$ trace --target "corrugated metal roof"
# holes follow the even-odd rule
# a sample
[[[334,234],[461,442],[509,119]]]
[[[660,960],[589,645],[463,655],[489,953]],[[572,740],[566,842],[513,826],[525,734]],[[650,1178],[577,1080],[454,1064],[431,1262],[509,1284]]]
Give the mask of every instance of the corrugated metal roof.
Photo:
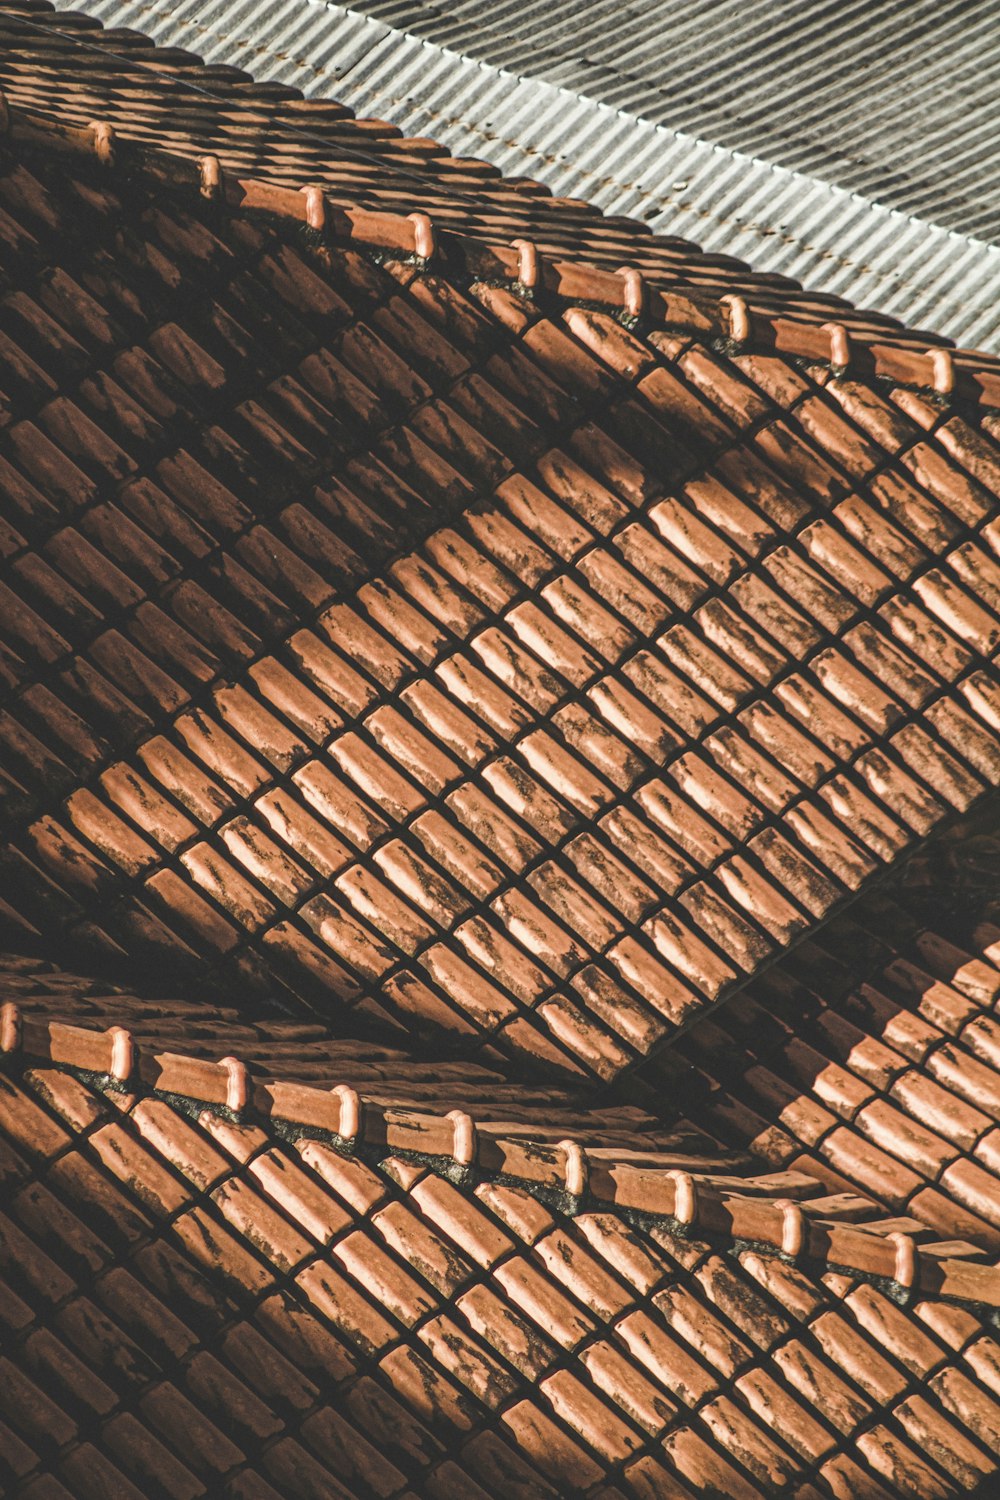
[[[966,234],[992,239],[1000,232],[1000,182],[983,183],[982,155],[993,152],[1000,71],[1000,32],[994,0],[770,0],[654,0],[641,6],[616,0],[511,3],[488,8],[473,0],[436,5],[398,0],[363,0],[357,11],[497,67],[528,74],[649,120],[803,172]]]
[[[739,5],[679,0],[640,6],[605,0],[579,6],[512,0],[485,13],[480,0],[441,7],[373,0],[364,13],[313,0],[71,0],[110,26],[125,26],[318,96],[338,97],[362,114],[388,118],[409,134],[434,135],[458,154],[481,156],[512,175],[534,175],[560,194],[588,198],[607,211],[644,219],[658,231],[678,236],[948,335],[961,344],[1000,349],[1000,247],[1000,180],[981,182],[994,156],[1000,43],[995,6],[974,0],[796,5],[795,0]]]

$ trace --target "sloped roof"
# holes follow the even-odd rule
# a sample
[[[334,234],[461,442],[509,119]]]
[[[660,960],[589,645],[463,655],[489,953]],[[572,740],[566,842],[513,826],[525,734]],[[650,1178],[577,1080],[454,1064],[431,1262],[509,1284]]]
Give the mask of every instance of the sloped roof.
[[[995,941],[983,899],[959,950],[942,900],[878,890],[989,834],[999,759],[998,365],[780,288],[643,237],[643,267],[611,268],[628,229],[604,221],[520,188],[471,188],[442,228],[434,146],[385,202],[386,162],[346,182],[336,132],[312,151],[308,184],[297,183],[302,119],[232,76],[195,131],[178,128],[176,73],[197,68],[127,37],[103,37],[98,79],[42,31],[5,69],[0,188],[4,556],[5,936],[2,1101],[11,1205],[0,1243],[17,1354],[6,1461],[24,1494],[105,1493],[120,1469],[139,1493],[346,1494],[648,1494],[947,1494],[989,1483],[994,1349],[983,1308],[999,1306],[993,1162]],[[800,1001],[803,1030],[850,1055],[784,1050],[782,1032]],[[912,976],[870,1009],[867,1038],[845,994]],[[107,59],[117,48],[160,72],[156,89]],[[724,1027],[749,1051],[760,1066],[738,1078]],[[741,1091],[763,1086],[765,1140]],[[118,113],[80,124],[95,96]],[[943,1080],[972,1116],[927,1090]],[[157,1368],[135,1360],[149,1329]]]
[[[1000,927],[995,925],[1000,801],[932,847],[932,858],[908,862],[891,896],[876,891],[784,958],[712,1018],[698,1022],[619,1091],[523,1082],[516,1068],[422,1058],[409,1051],[330,1034],[328,1027],[177,1000],[145,1000],[31,959],[9,956],[0,962],[0,1046],[14,1058],[72,1067],[127,1091],[133,1083],[162,1095],[250,1113],[283,1129],[321,1131],[343,1145],[414,1152],[557,1192],[593,1202],[674,1215],[684,1172],[695,1180],[692,1211],[702,1228],[780,1248],[787,1228],[780,1200],[791,1194],[837,1235],[816,1234],[801,1253],[858,1269],[892,1274],[894,1251],[870,1235],[911,1238],[929,1287],[1000,1307],[1000,1270],[985,1270],[1000,1250],[1000,1050],[996,1009],[1000,991]],[[927,927],[928,916],[950,934]]]
[[[441,229],[460,228],[463,234],[505,250],[517,235],[527,235],[547,257],[566,254],[595,266],[617,269],[624,261],[655,281],[698,285],[717,295],[744,295],[763,310],[823,319],[845,315],[852,329],[902,328],[897,318],[859,312],[841,296],[805,291],[788,276],[756,272],[728,253],[709,254],[675,234],[653,233],[641,217],[605,214],[588,201],[558,197],[531,176],[506,174],[482,159],[456,158],[434,138],[402,136],[398,126],[376,119],[358,119],[337,99],[303,98],[298,88],[275,82],[260,82],[228,64],[206,66],[199,57],[179,47],[154,48],[149,38],[124,26],[105,31],[90,15],[72,10],[54,12],[46,0],[6,0],[0,15],[0,83],[15,106],[43,108],[58,89],[61,119],[87,125],[96,116],[126,138],[171,150],[214,153],[225,170],[296,187],[322,181],[330,201],[409,213],[416,200]],[[921,332],[920,342],[947,343],[939,334]]]
[[[745,1163],[684,1159],[640,1125],[626,1149],[612,1109],[579,1153],[543,1134],[525,1090],[525,1126],[505,1139],[504,1126],[390,1107],[315,1077],[306,1085],[256,1083],[236,1066],[153,1052],[159,1026],[170,1032],[182,1004],[145,1008],[150,1045],[137,1049],[119,1024],[105,1034],[48,1019],[115,1005],[87,982],[23,958],[5,964],[0,1029],[8,1067],[0,1088],[5,1196],[0,1235],[6,1351],[3,1462],[41,1494],[46,1473],[77,1495],[122,1494],[769,1495],[790,1492],[863,1497],[988,1493],[996,1468],[1000,1346],[980,1304],[1000,1301],[997,1275],[972,1245],[937,1240],[913,1215],[935,1222],[930,1188],[881,1210],[839,1174],[864,1157],[863,1110],[851,1150],[824,1152],[807,1086],[747,1144],[779,1174],[755,1179]],[[918,1088],[960,1137],[971,1122],[962,1082],[997,1120],[1000,1104],[984,1087],[1000,930],[980,920],[981,898],[970,915],[983,956],[921,936],[922,951],[953,983],[927,976],[910,1009],[898,1006],[891,1041],[918,1040],[924,1056],[896,1073],[882,1107],[882,1127]],[[848,1056],[811,1069],[824,1104],[858,1115],[859,1078],[889,1056],[855,1040]],[[889,916],[882,898],[861,902],[857,941],[821,963],[858,984],[874,962],[871,927]],[[923,1127],[910,1123],[910,1166],[868,1143],[863,1182],[906,1189]],[[753,1051],[775,1053],[759,1009],[736,999],[723,1016]],[[983,871],[990,834],[964,832],[939,875]],[[724,1134],[744,1131],[751,1113],[723,1092],[699,1112]],[[726,1053],[703,1035],[716,1021],[699,1023],[685,1040],[717,1073]],[[998,1127],[980,1118],[962,1165],[985,1162]],[[815,1134],[791,1161],[779,1143],[806,1120]],[[853,1012],[828,1005],[826,1037],[842,1041]],[[303,1059],[322,1050],[309,1035],[286,1042]],[[955,1008],[975,995],[983,1013],[959,1024]],[[822,1028],[806,1013],[798,1058]],[[970,1068],[959,1054],[979,1037],[981,1062]],[[759,1090],[765,1069],[753,1058],[745,1086]],[[428,1085],[446,1104],[450,1079],[440,1073]],[[134,1024],[139,1001],[124,996],[120,1016]],[[215,1036],[247,1044],[224,1017]],[[955,1042],[928,1035],[943,1014]],[[911,863],[912,904],[927,891]],[[342,1054],[338,1075],[360,1078]],[[495,1103],[477,1079],[476,1104]]]
[[[145,998],[92,978],[60,971],[39,958],[0,954],[0,989],[16,1051],[81,1066],[87,1048],[110,1067],[115,1035],[128,1031],[133,1069],[160,1092],[197,1095],[205,1102],[224,1103],[230,1089],[228,1070],[219,1064],[221,1042],[238,1058],[240,1085],[265,1114],[338,1132],[343,1108],[361,1110],[361,1126],[381,1140],[385,1112],[408,1111],[411,1131],[433,1127],[437,1143],[453,1144],[454,1126],[445,1122],[453,1110],[463,1111],[475,1100],[477,1138],[481,1144],[498,1131],[556,1143],[570,1134],[584,1146],[637,1149],[662,1156],[661,1167],[755,1174],[755,1164],[747,1152],[721,1146],[685,1121],[632,1104],[596,1100],[578,1085],[518,1080],[502,1069],[459,1059],[420,1056],[404,1044],[387,1045],[331,1033],[330,1025],[274,1015],[246,1015],[241,1009],[170,997]]]
[[[751,1496],[783,1493],[944,1495],[970,1490],[994,1474],[1000,1345],[973,1315],[930,1295],[904,1307],[868,1279],[816,1273],[747,1247],[735,1258],[664,1220],[593,1207],[575,1214],[524,1189],[460,1172],[452,1180],[408,1156],[346,1154],[312,1133],[292,1135],[145,1093],[108,1091],[63,1069],[32,1067],[0,1082],[5,1197],[0,1222],[5,1394],[0,1462],[24,1495],[429,1496]]]
[[[749,1149],[763,1169],[800,1171],[816,1177],[832,1191],[846,1189],[870,1195],[912,1232],[956,1237],[980,1245],[994,1261],[1000,1251],[1000,1078],[998,870],[997,802],[991,812],[934,847],[933,858],[910,862],[902,889],[864,899],[738,996],[718,1015],[693,1027],[663,1061],[647,1065],[653,1091],[668,1089],[677,1109],[734,1149]]]
[[[619,0],[483,5],[476,0],[360,0],[352,6],[314,0],[204,0],[192,7],[161,0],[87,0],[83,8],[109,26],[138,26],[164,47],[188,47],[210,59],[392,121],[407,133],[445,140],[456,154],[481,156],[509,175],[535,175],[553,188],[755,265],[948,334],[958,342],[997,349],[1000,331],[996,308],[1000,288],[994,124],[998,54],[994,9],[988,0],[907,0],[906,4],[773,0],[656,0],[640,7]]]
[[[330,242],[310,247],[293,213],[317,212],[309,194],[219,177],[235,198],[273,211],[266,221],[206,204],[196,167],[175,156],[117,176],[94,157],[94,132],[17,116],[12,134],[69,151],[16,152],[2,188],[12,243],[7,321],[12,358],[8,485],[18,521],[10,545],[12,843],[5,859],[19,916],[77,951],[213,965],[222,986],[331,1012],[387,1034],[402,1023],[447,1041],[611,1078],[837,908],[870,877],[996,781],[997,485],[992,411],[864,379],[867,361],[992,401],[994,369],[888,341],[858,349],[858,375],[801,366],[774,345],[801,338],[848,360],[854,347],[844,328],[750,316],[747,354],[714,348],[706,305],[522,249],[511,252],[514,276],[539,280],[537,301],[497,281],[503,254],[452,235],[431,264],[373,265],[352,242],[434,236],[426,223],[330,207]],[[631,333],[592,302],[617,291],[645,303],[646,329]],[[468,284],[469,260],[483,254],[495,275]]]

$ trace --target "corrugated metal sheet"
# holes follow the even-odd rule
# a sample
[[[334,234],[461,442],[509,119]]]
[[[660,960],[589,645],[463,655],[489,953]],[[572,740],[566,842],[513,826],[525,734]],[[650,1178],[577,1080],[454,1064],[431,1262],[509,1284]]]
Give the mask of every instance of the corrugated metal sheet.
[[[110,26],[125,26],[322,97],[338,97],[361,114],[389,119],[409,134],[435,136],[458,154],[480,156],[512,175],[534,175],[560,194],[588,198],[607,211],[644,219],[657,231],[681,237],[945,334],[962,344],[1000,350],[1000,248],[1000,178],[983,187],[985,169],[999,158],[995,128],[1000,59],[1000,25],[993,0],[920,0],[733,3],[729,0],[655,0],[647,5],[599,0],[573,7],[558,0],[511,0],[488,10],[477,0],[440,7],[371,0],[368,15],[314,0],[59,0],[62,8],[84,9]]]
[[[455,0],[437,5],[401,0],[363,0],[357,11],[476,59],[537,78],[667,126],[861,193],[874,201],[988,240],[1000,233],[1000,180],[984,181],[983,161],[994,157],[1000,70],[1000,21],[995,0],[702,0],[653,0],[641,5],[621,1],[513,0],[488,8],[479,0]]]

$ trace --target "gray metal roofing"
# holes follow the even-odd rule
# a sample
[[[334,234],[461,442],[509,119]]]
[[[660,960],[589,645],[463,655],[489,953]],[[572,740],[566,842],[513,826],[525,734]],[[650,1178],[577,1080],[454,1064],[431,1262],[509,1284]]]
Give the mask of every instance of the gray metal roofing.
[[[588,198],[607,211],[643,219],[653,227],[906,320],[947,334],[961,344],[1000,350],[1000,181],[996,126],[1000,88],[1000,11],[995,0],[648,0],[640,6],[629,0],[507,0],[488,8],[479,0],[427,5],[405,0],[369,0],[354,11],[320,0],[58,0],[56,6],[85,10],[110,26],[133,26],[158,40],[352,106],[360,114],[390,119],[410,135],[434,135],[459,155],[479,156],[515,176],[534,176],[562,195]]]
[[[354,9],[387,24],[499,67],[538,78],[676,130],[818,177],[881,203],[987,240],[1000,234],[1000,180],[983,182],[982,152],[993,149],[1000,89],[1000,13],[994,0],[749,0],[643,0],[593,0],[579,5],[563,0],[514,0],[488,7],[478,0],[425,4],[407,0],[364,0]]]

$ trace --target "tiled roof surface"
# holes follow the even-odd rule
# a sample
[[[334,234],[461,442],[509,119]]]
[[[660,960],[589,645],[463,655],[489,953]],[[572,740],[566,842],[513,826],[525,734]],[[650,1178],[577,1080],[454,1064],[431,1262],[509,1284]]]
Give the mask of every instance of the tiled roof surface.
[[[859,1191],[872,1196],[911,1233],[968,1240],[982,1247],[995,1261],[1000,1251],[1000,1027],[996,1011],[1000,990],[1000,908],[997,901],[1000,846],[996,831],[1000,809],[994,801],[992,815],[957,833],[928,864],[911,864],[903,891],[865,899],[740,994],[722,1013],[693,1027],[664,1061],[651,1064],[646,1079],[656,1094],[667,1086],[676,1106],[723,1142],[753,1151],[763,1169],[800,1171],[815,1176],[832,1191]]]
[[[128,140],[188,154],[212,153],[226,172],[295,187],[321,182],[334,202],[408,214],[416,205],[443,230],[456,228],[479,244],[506,248],[516,236],[529,237],[546,256],[567,256],[614,271],[625,261],[656,283],[687,284],[720,294],[742,294],[762,309],[824,319],[846,316],[856,325],[874,330],[900,328],[899,319],[855,311],[843,297],[806,292],[790,277],[755,272],[729,254],[706,254],[694,244],[670,234],[652,234],[642,219],[606,214],[582,199],[558,197],[529,177],[502,176],[498,168],[478,159],[456,158],[434,139],[404,137],[398,127],[382,120],[360,119],[335,99],[303,99],[297,87],[256,82],[238,68],[206,65],[195,55],[177,47],[154,48],[148,38],[128,28],[103,29],[92,17],[76,11],[53,12],[46,0],[5,0],[0,10],[0,85],[12,105],[45,112],[56,95],[61,120],[84,125],[98,118]],[[921,333],[922,344],[944,342],[931,333]]]
[[[954,1158],[986,1178],[1000,1111],[989,1055],[999,983],[995,873],[1000,847],[987,818],[910,870],[901,904],[866,897],[843,923],[771,970],[779,1001],[804,963],[827,1004],[797,988],[801,1034],[775,1045],[783,1014],[735,999],[721,1017],[694,1026],[681,1045],[725,1080],[731,1057],[706,1034],[725,1024],[752,1056],[736,1102],[722,1086],[699,1113],[724,1135],[741,1135],[771,1179],[707,1173],[694,1161],[620,1148],[617,1130],[576,1156],[530,1125],[505,1140],[504,1127],[379,1107],[325,1087],[272,1087],[266,1101],[252,1076],[124,1045],[121,1027],[107,1035],[51,1022],[62,1014],[88,1024],[118,997],[26,958],[3,964],[0,1259],[5,1401],[0,1457],[12,1495],[480,1495],[917,1497],[991,1492],[1000,1451],[1000,1343],[981,1309],[923,1291],[929,1278],[956,1296],[1000,1304],[995,1278],[973,1246],[947,1237],[985,1226],[947,1220],[947,1192],[907,1184],[924,1166],[931,1124],[965,1147]],[[883,985],[883,1041],[854,1030],[857,1009],[836,1003],[877,964],[902,971],[908,930],[921,906],[940,911],[943,884],[968,908],[969,952],[917,932],[925,973],[907,973],[907,997]],[[123,997],[118,1015],[162,1046],[185,1007]],[[254,1051],[237,1018],[204,1013],[218,1040]],[[879,1068],[888,1097],[879,1115],[858,1093]],[[282,1062],[320,1050],[302,1027]],[[364,1089],[365,1056],[335,1063]],[[434,1105],[451,1102],[441,1074],[431,1081]],[[666,1074],[670,1097],[684,1101],[677,1068]],[[866,1193],[902,1188],[901,1201],[863,1199]],[[924,1122],[905,1121],[915,1099]]]
[[[277,1019],[246,1024],[237,1012],[177,1001],[143,1001],[30,959],[9,957],[0,966],[0,1048],[12,1058],[80,1069],[88,1074],[251,1114],[283,1128],[319,1130],[343,1143],[415,1152],[600,1204],[681,1216],[685,1172],[694,1181],[684,1213],[701,1228],[782,1248],[788,1231],[782,1198],[804,1199],[814,1229],[799,1248],[813,1259],[893,1276],[896,1252],[884,1237],[903,1236],[920,1286],[1000,1307],[1000,1189],[998,1185],[1000,934],[995,874],[1000,866],[1000,802],[995,799],[970,828],[958,827],[921,860],[910,861],[891,898],[877,891],[788,955],[712,1018],[695,1023],[673,1047],[600,1099],[581,1087],[526,1086],[512,1069],[423,1061],[404,1051],[323,1035],[323,1028]],[[927,910],[950,937],[927,926]]]
[[[333,1088],[357,1090],[363,1110],[373,1107],[371,1128],[387,1107],[443,1116],[475,1105],[477,1133],[484,1139],[499,1122],[529,1131],[533,1139],[557,1142],[568,1135],[597,1147],[635,1147],[677,1157],[665,1165],[721,1171],[757,1171],[752,1157],[746,1151],[721,1146],[685,1121],[630,1104],[604,1100],[598,1108],[589,1090],[547,1082],[531,1085],[502,1070],[459,1059],[448,1061],[414,1055],[412,1049],[330,1034],[330,1025],[274,1015],[247,1016],[234,1006],[212,1005],[203,1000],[149,999],[93,979],[60,971],[40,959],[0,954],[0,1004],[16,1007],[21,1045],[46,1057],[80,1062],[79,1048],[105,1045],[92,1034],[126,1028],[139,1056],[152,1058],[149,1080],[173,1093],[189,1092],[182,1082],[213,1077],[201,1064],[218,1062],[221,1044],[247,1068],[248,1091],[267,1090],[261,1104],[268,1112],[287,1113],[303,1123],[305,1108],[319,1109],[326,1126],[339,1126],[339,1098],[326,1097]],[[226,1094],[225,1069],[218,1073],[222,1095]],[[443,1136],[451,1143],[452,1126],[442,1126]],[[306,1096],[297,1085],[324,1092]],[[276,1086],[293,1085],[289,1092],[274,1091]]]
[[[0,360],[4,854],[0,1109],[5,1403],[0,1451],[17,1495],[679,1496],[942,1496],[995,1486],[997,1359],[997,914],[990,879],[1000,761],[1000,381],[995,364],[782,292],[773,305],[686,248],[681,271],[616,269],[596,215],[597,261],[572,206],[550,204],[536,236],[505,244],[491,187],[445,229],[432,192],[377,198],[386,174],[343,188],[337,134],[325,138],[306,185],[257,130],[262,94],[237,79],[198,140],[177,125],[176,56],[149,91],[123,66],[97,99],[120,113],[84,123],[93,76],[36,33],[2,61]]]
[[[607,312],[564,302],[605,283],[565,263],[556,305],[400,262],[378,267],[356,249],[310,245],[294,221],[225,215],[202,199],[79,155],[88,130],[67,136],[68,156],[15,148],[0,188],[8,234],[7,615],[12,903],[22,919],[80,951],[213,966],[221,986],[343,1014],[386,1034],[399,1024],[464,1045],[609,1079],[755,970],[997,778],[998,460],[993,412],[800,364],[774,351],[724,353],[696,330],[629,332]],[[52,143],[53,129],[27,122],[27,137]]]
[[[431,1496],[435,1497],[618,1496],[949,1496],[983,1486],[996,1474],[1000,1344],[972,1313],[920,1294],[909,1307],[865,1278],[815,1272],[750,1248],[729,1256],[657,1219],[592,1208],[573,1214],[518,1187],[459,1174],[454,1181],[407,1158],[348,1155],[307,1134],[295,1138],[145,1094],[104,1093],[69,1073],[42,1067],[2,1080],[4,1211],[0,1214],[4,1403],[0,1451],[11,1493],[28,1496]]]
[[[108,27],[137,27],[165,48],[190,48],[215,65],[246,67],[254,76],[394,122],[407,135],[446,141],[454,156],[480,156],[508,175],[539,177],[555,194],[573,196],[754,266],[946,334],[958,343],[997,350],[1000,337],[994,101],[1000,52],[991,0],[809,0],[649,0],[641,6],[621,0],[510,0],[489,7],[478,0],[351,0],[198,0],[55,0],[59,9],[82,9]]]

